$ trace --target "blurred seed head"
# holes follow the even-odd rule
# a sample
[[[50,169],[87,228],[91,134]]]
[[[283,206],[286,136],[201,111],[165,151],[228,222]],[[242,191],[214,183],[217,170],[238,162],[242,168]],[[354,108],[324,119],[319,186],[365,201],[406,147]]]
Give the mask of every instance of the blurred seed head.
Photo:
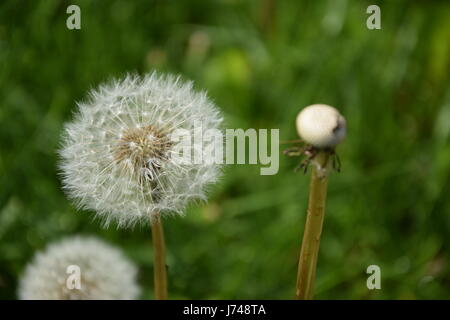
[[[150,50],[149,50],[146,56],[146,63],[148,67],[157,69],[165,65],[167,61],[167,52],[160,48],[154,48]]]
[[[201,30],[199,30],[192,33],[189,38],[188,45],[188,51],[187,56],[192,59],[202,60],[208,52],[211,45],[211,41],[208,33]]]
[[[340,114],[338,110],[330,106],[322,104],[313,104],[301,110],[296,119],[296,126],[299,136],[307,143],[319,148],[333,148],[345,138],[346,134],[346,119]]]
[[[222,119],[220,113],[204,92],[194,92],[191,82],[184,82],[178,77],[153,73],[145,77],[128,76],[121,80],[102,85],[98,89],[91,91],[88,101],[78,104],[78,109],[73,120],[65,126],[60,166],[63,178],[63,187],[79,207],[94,210],[107,226],[112,220],[121,227],[131,226],[138,222],[147,224],[159,212],[164,215],[176,213],[182,214],[189,201],[195,199],[205,199],[205,188],[210,184],[216,182],[220,174],[220,166],[212,159],[206,159],[200,163],[181,163],[173,160],[175,146],[170,137],[175,130],[183,130],[193,136],[196,129],[201,126],[202,130],[219,129]],[[205,150],[209,148],[208,141],[202,144]],[[198,146],[191,144],[192,154]]]
[[[137,269],[119,250],[96,238],[84,237],[71,237],[50,245],[42,252],[38,252],[33,259],[27,266],[20,280],[18,296],[21,300],[96,300],[111,299],[116,300],[137,299],[140,290],[136,282]],[[67,280],[70,275],[68,271],[68,266],[78,266],[80,271],[80,289],[70,288],[67,284]]]

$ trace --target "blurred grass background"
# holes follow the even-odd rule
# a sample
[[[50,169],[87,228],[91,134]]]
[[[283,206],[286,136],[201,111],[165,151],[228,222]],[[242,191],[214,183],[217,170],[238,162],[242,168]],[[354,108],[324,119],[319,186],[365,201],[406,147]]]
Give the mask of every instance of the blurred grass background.
[[[57,153],[63,123],[71,118],[77,100],[83,99],[89,89],[112,77],[134,70],[142,74],[154,70],[178,73],[196,82],[197,88],[205,89],[224,112],[228,128],[280,128],[281,140],[297,139],[293,119],[302,107],[317,102],[335,105],[346,117],[349,125],[348,138],[339,149],[343,173],[332,174],[317,273],[316,298],[324,299],[450,299],[450,78],[450,3],[446,1],[358,1],[354,0],[292,1],[183,0],[139,1],[114,0],[44,1],[7,0],[0,3],[0,299],[15,299],[17,281],[26,264],[37,250],[69,234],[94,234],[120,247],[140,268],[139,282],[144,288],[143,299],[153,299],[151,236],[147,227],[130,230],[102,229],[89,212],[77,212],[63,194],[56,169]],[[224,178],[214,189],[208,204],[190,207],[186,217],[165,220],[171,297],[179,299],[291,299],[294,295],[297,262],[305,217],[309,177],[292,171],[299,159],[280,156],[280,172],[274,176],[259,176],[259,166],[237,165],[227,167]],[[370,291],[366,286],[366,268],[373,264],[380,265],[382,274],[382,289]],[[382,30],[366,29],[366,7],[377,3],[381,8]],[[81,6],[81,30],[67,30],[66,9],[70,3]]]

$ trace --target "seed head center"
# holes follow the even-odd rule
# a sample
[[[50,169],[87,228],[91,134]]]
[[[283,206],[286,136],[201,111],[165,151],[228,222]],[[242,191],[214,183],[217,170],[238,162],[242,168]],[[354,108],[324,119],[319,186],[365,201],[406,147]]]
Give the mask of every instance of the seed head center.
[[[167,134],[161,130],[159,130],[150,125],[137,128],[131,128],[124,131],[114,152],[115,161],[121,162],[125,161],[131,165],[135,172],[142,172],[146,170],[155,170],[160,167],[162,162],[168,159],[167,154],[172,144]]]

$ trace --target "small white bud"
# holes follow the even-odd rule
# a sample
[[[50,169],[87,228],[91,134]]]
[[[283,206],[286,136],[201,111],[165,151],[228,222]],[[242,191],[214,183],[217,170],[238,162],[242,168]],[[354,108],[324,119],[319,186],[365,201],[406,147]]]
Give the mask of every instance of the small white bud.
[[[306,107],[300,111],[296,119],[296,126],[299,136],[307,143],[319,148],[333,148],[345,138],[346,134],[346,119],[340,114],[338,110],[330,106],[322,104],[315,104]]]

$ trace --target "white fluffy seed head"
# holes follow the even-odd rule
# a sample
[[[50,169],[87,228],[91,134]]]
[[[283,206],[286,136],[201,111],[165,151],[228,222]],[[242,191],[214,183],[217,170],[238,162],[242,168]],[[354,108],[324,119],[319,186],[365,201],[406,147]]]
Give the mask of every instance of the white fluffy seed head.
[[[71,237],[50,245],[44,252],[38,252],[26,268],[20,280],[18,295],[21,300],[100,300],[107,299],[118,300],[137,299],[140,290],[136,282],[137,269],[119,250],[100,240],[88,237]],[[77,289],[75,282],[76,273],[80,275],[79,280],[81,288]],[[74,266],[79,269],[75,271]]]
[[[322,104],[315,104],[306,107],[300,111],[296,119],[296,126],[299,136],[307,143],[319,148],[333,148],[345,138],[346,134],[346,120],[334,107]]]
[[[182,130],[193,136],[196,129],[201,126],[203,132],[209,129],[220,129],[222,118],[216,107],[207,97],[205,92],[194,92],[191,82],[184,82],[178,77],[153,73],[145,77],[128,76],[124,79],[100,86],[97,90],[91,91],[89,101],[78,104],[78,110],[73,121],[66,125],[62,148],[60,154],[62,159],[60,164],[64,188],[79,207],[94,210],[106,225],[114,221],[121,227],[131,226],[138,222],[149,223],[158,212],[164,215],[176,213],[182,214],[189,201],[195,199],[205,199],[205,188],[210,184],[216,182],[221,172],[219,164],[211,158],[214,153],[207,151],[218,146],[216,141],[204,141],[202,148],[203,162],[194,161],[181,163],[173,160],[175,145],[169,137],[176,130]],[[191,153],[200,152],[195,144],[191,144]]]

